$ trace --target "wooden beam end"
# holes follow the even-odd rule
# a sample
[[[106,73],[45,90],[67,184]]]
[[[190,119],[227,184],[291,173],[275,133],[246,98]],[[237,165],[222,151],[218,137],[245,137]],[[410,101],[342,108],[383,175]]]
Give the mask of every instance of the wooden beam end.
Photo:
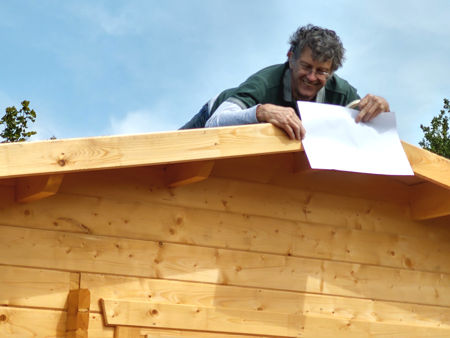
[[[25,203],[34,201],[55,195],[59,189],[63,179],[64,174],[57,174],[53,175],[49,175],[29,177],[19,178],[16,180],[15,197],[16,201],[20,203]]]

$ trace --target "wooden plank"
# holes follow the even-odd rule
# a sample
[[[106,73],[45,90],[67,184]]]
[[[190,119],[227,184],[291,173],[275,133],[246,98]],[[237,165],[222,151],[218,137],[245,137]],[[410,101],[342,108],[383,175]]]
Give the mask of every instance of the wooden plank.
[[[421,179],[412,177],[416,182],[402,182],[406,178],[402,176],[395,176],[375,175],[325,170],[304,170],[296,167],[308,167],[305,152],[269,155],[227,159],[217,161],[211,176],[216,177],[270,184],[310,191],[328,193],[349,197],[353,197],[397,203],[409,203],[410,195],[409,185],[425,182]]]
[[[78,329],[77,330],[71,331],[66,332],[66,338],[88,338],[86,330]]]
[[[385,232],[393,234],[403,233],[420,238],[429,236],[429,230],[422,226],[414,226],[410,218],[410,210],[408,202],[402,203],[395,203],[384,201],[376,201],[278,186],[210,177],[209,179],[195,184],[171,189],[155,186],[151,186],[144,180],[137,176],[124,178],[125,173],[79,174],[66,178],[60,192],[103,198],[109,198],[123,201],[147,203],[161,203],[199,209],[213,210],[244,215],[252,215],[318,224],[334,225],[352,229]]]
[[[254,335],[232,334],[228,333],[224,334],[215,332],[188,331],[178,330],[165,329],[153,328],[141,328],[135,327],[115,326],[115,338],[157,338],[155,337],[164,338],[175,338],[179,337],[190,338],[266,338],[270,336]]]
[[[209,311],[205,308],[181,306],[183,305],[150,304],[128,301],[119,302],[111,300],[104,300],[105,311],[104,315],[108,324],[120,323],[144,327],[159,326],[184,326],[193,327],[198,330],[206,327],[211,331],[221,331],[222,326],[215,325],[225,320],[230,311],[216,308]],[[271,314],[290,323],[286,324],[293,327],[290,330],[284,323],[277,323],[276,327],[264,331],[269,336],[272,332],[282,332],[289,329],[289,335],[293,337],[305,336],[318,337],[335,337],[360,336],[392,336],[425,337],[446,336],[450,334],[450,328],[423,328],[412,325],[394,325],[381,322],[369,322],[352,319],[348,320],[342,320],[335,318],[328,319],[318,316],[301,316],[297,315],[291,316],[284,314]],[[223,331],[233,332],[241,330],[239,319],[234,319],[223,325]],[[251,324],[254,319],[248,320],[245,315],[239,318],[245,322],[242,328],[244,333],[251,334],[253,328]],[[256,331],[263,331],[263,327],[255,326]],[[267,326],[268,322],[264,321],[261,326]],[[278,337],[283,335],[276,333],[274,335]],[[186,317],[182,314],[186,310]]]
[[[291,177],[294,172],[296,164],[296,158],[301,156],[305,152],[295,152],[293,153],[287,153],[260,155],[256,155],[244,157],[232,158],[216,160],[211,176],[231,178],[247,181],[262,183],[272,183],[275,177],[287,175]]]
[[[88,336],[90,338],[113,338],[114,336],[114,328],[105,326],[103,320],[102,315],[98,313],[90,313],[89,323]]]
[[[9,264],[74,271],[106,273],[212,283],[319,293],[375,299],[403,301],[425,304],[450,305],[450,280],[447,274],[412,271],[357,264],[237,251],[158,242],[144,241],[47,231],[16,228],[3,226],[0,230],[0,264],[8,261]]]
[[[387,201],[396,204],[408,201],[408,186],[404,183],[398,181],[396,176],[388,176],[323,170],[312,170],[288,175],[278,175],[270,182],[273,184],[310,191],[322,192],[342,196],[361,198],[369,200],[382,201]]]
[[[346,320],[338,319],[332,320],[309,316],[304,318],[299,337],[383,337],[409,337],[413,338],[430,337],[449,337],[448,329],[385,324],[381,322],[377,323],[369,323],[356,320]],[[41,310],[6,307],[0,307],[0,336],[8,337],[12,336],[23,337],[65,337],[65,312],[50,310]],[[182,331],[155,329],[136,329],[148,337],[158,337],[171,338],[175,337],[194,338],[223,338],[227,337],[238,338],[250,338],[250,336],[227,334],[220,335],[209,332]],[[98,314],[91,314],[89,333],[89,338],[108,338],[113,337],[114,332],[112,327],[103,326],[101,318]]]
[[[445,189],[430,183],[422,183],[411,187],[411,214],[414,220],[422,220],[446,216],[450,215],[450,189]]]
[[[294,153],[293,156],[293,173],[298,173],[302,172],[303,173],[307,172],[311,172],[312,170],[307,157],[306,152],[302,152],[298,153]]]
[[[412,325],[418,327],[429,327],[450,329],[450,307],[430,306],[406,303],[379,301],[346,297],[342,297],[252,288],[163,280],[89,274],[82,274],[82,286],[91,288],[93,303],[93,311],[100,311],[98,303],[101,298],[110,298],[120,300],[131,300],[151,303],[180,304],[202,307],[213,307],[273,313],[296,314],[312,316],[319,316],[330,319],[355,320],[371,322],[380,322],[396,325]]]
[[[8,307],[0,306],[0,337],[53,337],[61,338],[66,337],[65,332],[65,324],[66,314],[64,311],[32,309]]]
[[[297,152],[303,150],[300,142],[289,140],[281,130],[269,124],[256,124],[252,125],[188,130],[127,136],[115,136],[43,141],[24,143],[9,143],[0,145],[0,177],[14,177],[88,170],[119,168],[167,163],[172,163],[274,153]],[[450,184],[448,173],[450,165],[448,160],[403,142],[403,146],[414,171],[416,175],[439,185],[449,188]]]
[[[16,196],[16,201],[22,203],[30,202],[34,201],[51,196],[55,195],[59,189],[64,175],[62,173],[57,175],[50,175],[30,177],[18,178],[17,180],[15,192]]]
[[[44,307],[56,309],[65,309],[66,299],[70,289],[78,286],[74,279],[75,277],[73,273],[48,270],[23,268],[10,266],[0,266],[0,305],[38,307]]]
[[[417,176],[441,186],[446,189],[450,189],[450,160],[420,148],[414,146],[405,142],[402,142],[403,147],[413,170],[416,176]]]
[[[88,336],[89,321],[90,299],[90,293],[88,289],[77,289],[73,290],[70,290],[67,301],[67,310],[66,329],[67,335],[79,338]]]
[[[406,337],[411,338],[434,337],[448,337],[448,331],[441,329],[432,329],[432,330],[401,325],[389,325],[382,323],[378,323],[374,324],[355,321],[329,320],[324,320],[321,318],[307,318],[300,330],[297,337],[310,337],[325,338],[334,337],[341,338],[353,337],[357,338],[366,337],[402,338]],[[243,335],[223,334],[210,332],[188,331],[148,328],[116,327],[125,338],[151,338],[155,337],[166,338],[175,338],[179,337],[188,338],[266,338],[269,336],[253,335]],[[116,338],[120,338],[123,336],[116,336]]]
[[[5,207],[13,204],[15,200],[15,190],[14,186],[2,185],[0,185],[0,206],[1,206]]]
[[[298,330],[298,323],[301,316],[293,315],[235,309],[228,309],[213,307],[206,307],[172,304],[161,304],[133,301],[120,301],[108,299],[102,299],[103,314],[107,325],[121,325],[143,327],[155,327],[176,329],[221,332],[252,334],[261,334],[272,335],[282,337],[296,337]]]
[[[195,160],[206,160],[255,154],[275,153],[297,151],[302,151],[301,142],[289,140],[283,131],[269,124],[257,124],[253,125],[187,130],[126,136],[113,136],[17,143],[0,144],[0,177],[12,177],[56,173],[64,173],[89,170],[107,169],[184,162]]]
[[[168,187],[175,187],[193,183],[198,182],[204,180],[209,177],[214,165],[214,161],[197,161],[195,162],[191,162],[175,164],[168,165],[165,169],[165,175],[166,183]]]
[[[12,178],[8,179],[1,179],[0,182],[0,186],[9,186],[14,187],[16,184],[16,179]]]
[[[302,323],[301,329],[299,331],[297,337],[309,337],[326,338],[331,337],[344,338],[353,337],[357,338],[366,337],[393,337],[402,338],[406,337],[411,338],[434,337],[448,337],[450,333],[447,329],[435,328],[431,329],[427,328],[418,328],[414,326],[398,325],[394,325],[382,323],[369,323],[353,320],[346,321],[335,319],[327,319],[311,317],[307,316]],[[120,332],[115,338],[149,338],[153,337],[170,338],[182,337],[187,338],[247,338],[268,337],[270,336],[252,335],[251,336],[243,335],[223,334],[210,332],[188,331],[160,329],[124,327],[116,327],[116,331]]]
[[[0,208],[0,223],[6,225],[74,232],[128,238],[151,240],[262,252],[305,257],[318,258],[436,272],[450,272],[450,243],[447,239],[449,232],[448,227],[442,227],[444,234],[438,233],[439,227],[409,222],[409,233],[421,231],[420,236],[414,237],[407,234],[368,231],[279,219],[173,206],[159,203],[148,203],[120,201],[59,193],[57,197],[25,205],[19,204],[6,208]],[[395,226],[391,221],[389,225]]]
[[[376,337],[390,338],[394,337],[399,338],[447,337],[449,337],[450,333],[449,329],[433,328],[426,328],[413,326],[386,324],[382,322],[378,322],[374,323],[370,322],[354,320],[331,319],[325,319],[320,317],[306,316],[302,324],[298,337],[311,337],[326,338],[330,337],[343,338],[360,338],[365,337],[369,338]]]

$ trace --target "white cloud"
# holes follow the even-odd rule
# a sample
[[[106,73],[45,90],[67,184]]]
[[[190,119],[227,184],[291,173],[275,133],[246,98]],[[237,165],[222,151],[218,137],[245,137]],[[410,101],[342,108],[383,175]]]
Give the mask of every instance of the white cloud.
[[[126,5],[114,10],[109,6],[107,7],[99,3],[89,3],[79,4],[79,3],[72,8],[76,12],[82,17],[88,20],[93,24],[98,27],[104,32],[110,35],[116,36],[139,33],[140,31],[140,26],[138,23],[141,15],[138,7],[134,6]]]
[[[372,17],[377,24],[385,29],[392,28],[405,33],[416,34],[425,34],[430,33],[436,35],[449,35],[450,22],[448,19],[448,0],[435,0],[431,2],[425,2],[422,0],[409,0],[407,7],[404,2],[400,1],[383,0],[367,4],[367,11],[373,14]],[[424,45],[428,41],[423,41]],[[401,16],[401,20],[397,19]]]
[[[180,127],[173,122],[163,117],[165,115],[157,114],[149,110],[142,109],[128,112],[122,117],[118,118],[114,117],[110,117],[110,124],[107,130],[107,134],[111,134],[115,135],[147,133],[149,132],[164,131],[174,130]]]

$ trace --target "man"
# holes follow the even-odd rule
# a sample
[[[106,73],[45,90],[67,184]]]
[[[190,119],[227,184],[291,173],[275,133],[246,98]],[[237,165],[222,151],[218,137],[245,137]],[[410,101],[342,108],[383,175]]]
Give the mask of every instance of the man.
[[[342,66],[345,50],[339,38],[334,31],[311,25],[300,27],[291,37],[287,63],[267,67],[254,74],[238,87],[225,90],[202,107],[199,113],[180,129],[223,126],[263,122],[269,122],[285,131],[291,139],[300,140],[304,138],[306,131],[302,124],[296,103],[300,100],[340,105],[345,106],[360,98],[355,88],[351,86],[348,82],[334,74],[336,70]],[[374,118],[382,112],[389,112],[389,104],[384,98],[369,94],[359,101],[360,112],[356,118],[356,122],[367,122]]]

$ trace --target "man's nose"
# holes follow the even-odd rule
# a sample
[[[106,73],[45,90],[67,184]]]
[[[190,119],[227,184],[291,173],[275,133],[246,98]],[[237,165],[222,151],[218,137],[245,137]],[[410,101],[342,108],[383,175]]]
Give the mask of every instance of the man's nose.
[[[307,75],[307,79],[312,82],[316,81],[318,79],[315,71],[314,70],[310,70],[308,74]]]

